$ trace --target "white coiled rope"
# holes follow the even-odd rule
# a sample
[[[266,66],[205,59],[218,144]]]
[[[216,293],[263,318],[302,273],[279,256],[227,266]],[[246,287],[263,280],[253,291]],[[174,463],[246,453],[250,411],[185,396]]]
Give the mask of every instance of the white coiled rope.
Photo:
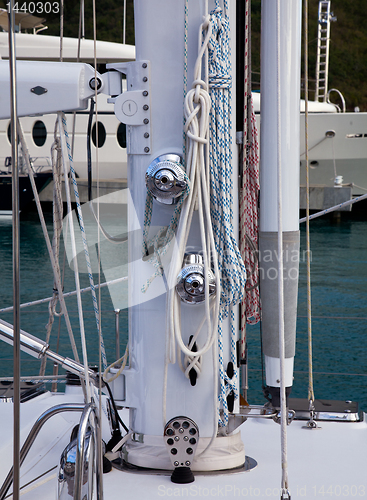
[[[176,349],[178,348],[179,365],[188,378],[192,367],[200,375],[201,356],[213,346],[213,352],[214,374],[217,370],[216,343],[220,301],[220,279],[210,212],[209,183],[209,154],[208,150],[210,99],[209,93],[207,65],[205,63],[204,80],[202,76],[202,61],[207,59],[208,44],[210,35],[210,19],[207,15],[199,30],[199,49],[194,71],[194,80],[191,90],[185,95],[184,108],[185,125],[184,130],[187,139],[186,150],[186,172],[190,182],[191,189],[183,203],[176,234],[177,250],[174,254],[171,263],[168,276],[168,281],[166,325],[166,353],[165,372],[163,392],[163,420],[166,424],[166,409],[167,377],[168,363],[176,363]],[[205,278],[205,316],[197,328],[188,345],[183,341],[181,329],[181,301],[175,289],[176,281],[182,266],[193,215],[197,209],[205,277],[211,268],[211,262],[213,262],[216,287],[216,298],[209,301],[209,281]],[[214,376],[214,397],[213,404],[217,408],[218,379]],[[201,331],[205,328],[204,339],[201,346],[194,346]],[[214,429],[216,434],[216,418],[215,413]],[[185,356],[182,364],[181,355]],[[187,16],[187,1],[185,11]]]
[[[171,263],[168,278],[169,289],[167,296],[167,355],[169,362],[176,363],[176,341],[183,354],[193,358],[198,358],[210,349],[216,337],[219,308],[220,284],[217,260],[215,253],[214,236],[212,228],[210,210],[210,201],[208,191],[209,182],[208,171],[208,153],[205,147],[208,143],[210,99],[208,92],[208,84],[201,78],[202,70],[202,59],[207,50],[210,33],[210,24],[208,16],[201,26],[201,32],[205,33],[204,40],[200,40],[199,54],[194,69],[194,81],[191,89],[187,94],[185,100],[185,129],[187,140],[186,172],[190,180],[191,190],[183,205],[177,229],[177,249]],[[196,351],[191,350],[184,342],[181,334],[180,315],[181,301],[175,291],[176,279],[181,269],[193,216],[194,210],[198,211],[199,226],[205,274],[210,268],[210,263],[213,259],[217,293],[214,307],[213,320],[211,320],[209,294],[209,281],[205,279],[205,299],[206,339],[204,345]],[[190,343],[193,347],[203,325],[203,322],[199,327]]]
[[[217,349],[219,349],[219,368],[220,390],[218,403],[218,379],[214,376],[215,406],[218,410],[219,425],[224,426],[228,423],[227,395],[232,392],[236,400],[238,396],[238,373],[236,369],[236,349],[237,331],[234,307],[242,301],[246,279],[246,270],[237,243],[233,223],[233,200],[232,163],[231,80],[229,22],[227,17],[223,17],[217,1],[217,8],[204,21],[200,28],[199,52],[194,71],[194,82],[185,99],[185,129],[187,140],[187,156],[186,167],[191,185],[191,190],[183,206],[177,229],[177,251],[171,263],[168,279],[166,340],[166,360],[163,417],[165,421],[165,397],[167,389],[167,365],[176,361],[176,346],[185,357],[183,369],[188,377],[190,366],[199,372],[198,359],[213,346],[214,373],[218,373],[218,359]],[[187,347],[182,339],[180,319],[181,302],[175,291],[176,279],[182,265],[194,210],[198,211],[200,233],[205,274],[213,261],[216,284],[216,297],[212,304],[209,298],[209,282],[205,279],[205,316]],[[229,378],[224,367],[224,356],[223,321],[228,318],[230,326],[230,358],[234,371],[233,377]],[[193,346],[205,323],[206,337],[203,346]],[[228,4],[224,1],[225,10]],[[215,430],[217,421],[215,416]]]

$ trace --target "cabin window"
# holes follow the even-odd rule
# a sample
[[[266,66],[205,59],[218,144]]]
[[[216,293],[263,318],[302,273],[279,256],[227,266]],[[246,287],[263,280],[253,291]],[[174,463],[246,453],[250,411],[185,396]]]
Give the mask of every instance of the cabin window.
[[[32,137],[34,142],[36,146],[41,147],[45,144],[47,136],[47,130],[45,125],[43,121],[39,120],[34,123],[32,131]]]
[[[11,123],[9,123],[7,130],[7,135],[9,143],[11,144]]]
[[[102,122],[95,122],[92,128],[92,141],[94,146],[97,147],[97,139],[96,134],[97,136],[97,130],[96,123],[98,123],[98,148],[102,148],[104,144],[106,139],[106,130]]]
[[[120,123],[117,130],[117,140],[120,147],[126,149],[126,124],[122,123]]]
[[[10,144],[11,144],[11,123],[10,121],[7,129],[7,137]],[[19,133],[18,135],[18,144],[19,142]]]

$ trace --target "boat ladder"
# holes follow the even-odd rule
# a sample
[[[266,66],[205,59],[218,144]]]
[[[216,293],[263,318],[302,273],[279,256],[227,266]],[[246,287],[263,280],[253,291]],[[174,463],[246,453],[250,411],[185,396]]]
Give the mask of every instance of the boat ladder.
[[[330,33],[330,21],[336,21],[336,17],[334,17],[332,12],[330,12],[330,8],[331,0],[319,0],[318,21],[318,32],[317,51],[316,74],[316,80],[315,101],[326,102],[327,98],[328,77],[329,57]]]

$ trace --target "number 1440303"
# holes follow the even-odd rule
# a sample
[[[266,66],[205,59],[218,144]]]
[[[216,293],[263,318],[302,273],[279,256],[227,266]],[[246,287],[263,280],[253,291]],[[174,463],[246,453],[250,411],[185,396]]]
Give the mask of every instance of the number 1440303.
[[[42,14],[59,13],[60,9],[59,1],[47,2],[40,2],[42,1],[34,2],[25,2],[21,3],[16,1],[13,6],[13,11],[16,13]],[[11,2],[7,2],[7,9],[10,13],[11,6]]]

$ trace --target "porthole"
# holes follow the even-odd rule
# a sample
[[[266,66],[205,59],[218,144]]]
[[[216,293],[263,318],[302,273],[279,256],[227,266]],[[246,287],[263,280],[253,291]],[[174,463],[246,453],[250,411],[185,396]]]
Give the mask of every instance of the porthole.
[[[45,125],[43,121],[39,120],[35,122],[35,123],[32,130],[32,137],[34,142],[38,147],[42,147],[45,144],[47,136],[47,130]]]
[[[12,137],[11,130],[11,123],[10,121],[7,129],[7,137],[10,144],[11,144],[11,135]],[[19,142],[19,133],[18,135],[18,144]]]
[[[126,124],[122,123],[120,123],[117,130],[117,140],[120,147],[126,149]]]
[[[98,123],[98,148],[102,148],[104,144],[106,139],[106,130],[102,122],[96,122],[93,124],[92,131],[92,141],[94,146],[97,147],[96,128],[96,123]]]

